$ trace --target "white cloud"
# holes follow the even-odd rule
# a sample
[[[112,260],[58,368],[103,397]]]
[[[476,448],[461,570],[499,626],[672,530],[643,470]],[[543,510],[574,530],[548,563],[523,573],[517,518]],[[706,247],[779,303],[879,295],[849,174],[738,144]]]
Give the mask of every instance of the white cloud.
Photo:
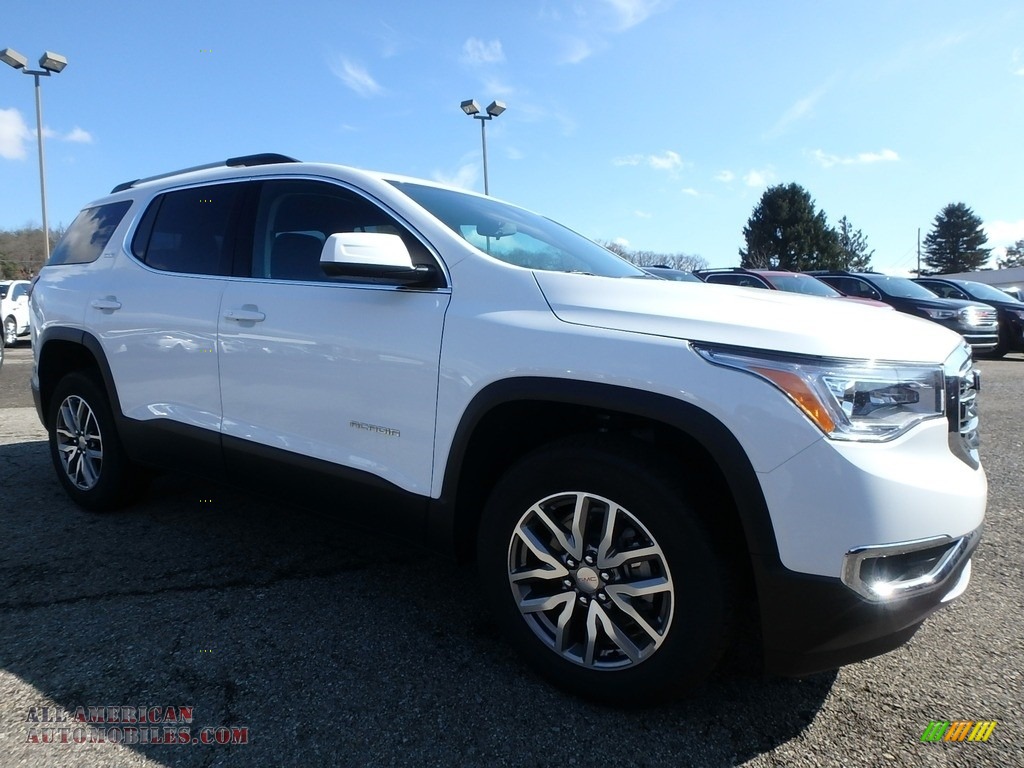
[[[988,238],[989,243],[1000,248],[1013,244],[1020,240],[1024,239],[1024,219],[1014,222],[1010,222],[998,220],[984,223],[984,230]]]
[[[77,126],[61,138],[64,140],[77,143],[92,143],[93,139],[92,134]]]
[[[714,177],[715,180],[725,183],[730,183],[735,179],[735,175],[732,171],[728,170],[723,170],[716,174]]]
[[[1012,54],[1012,70],[1013,74],[1017,76],[1024,76],[1024,54],[1021,49],[1015,49]]]
[[[594,52],[594,48],[590,43],[580,38],[572,37],[564,40],[562,50],[558,58],[558,62],[564,64],[577,64],[588,58]]]
[[[630,242],[627,238],[621,237],[617,237],[612,240],[613,244],[619,245],[623,247],[630,247]]]
[[[642,219],[652,219],[654,215],[649,212],[638,210],[634,211],[634,215]]]
[[[818,148],[811,153],[815,160],[825,169],[840,165],[855,165],[872,164],[882,162],[895,162],[900,160],[898,153],[890,149],[883,149],[877,152],[862,152],[856,155],[844,157],[828,154]]]
[[[363,66],[355,63],[346,58],[340,58],[331,68],[332,72],[349,88],[359,95],[365,97],[382,93],[383,89]]]
[[[815,108],[818,103],[832,88],[835,81],[834,77],[794,103],[787,109],[768,133],[769,138],[781,135],[793,124],[813,114]]]
[[[672,171],[679,170],[683,164],[682,159],[678,153],[667,149],[662,155],[647,157],[648,164],[653,168],[659,170],[667,170]]]
[[[753,169],[744,176],[744,183],[750,187],[763,187],[768,185],[772,179],[774,175],[770,169],[757,170]]]
[[[675,172],[681,169],[684,164],[680,155],[672,150],[665,150],[661,155],[650,155],[634,154],[612,159],[612,163],[617,166],[633,166],[646,165],[655,170],[664,170]]]
[[[690,187],[681,189],[681,192],[686,195],[695,197],[699,196],[699,192],[695,189]]]
[[[487,42],[475,37],[469,37],[463,45],[462,61],[472,65],[490,64],[502,62],[505,58],[500,40],[495,39]]]
[[[613,35],[624,32],[648,20],[651,16],[668,8],[675,0],[600,0],[600,2],[573,2],[565,15],[556,9],[542,9],[539,15],[543,22],[557,22],[558,27],[571,29],[563,38],[557,61],[562,64],[578,64],[596,53],[609,47],[608,38]]]
[[[0,109],[0,157],[8,159],[23,159],[26,155],[26,144],[31,134],[20,113],[17,109]]]
[[[643,22],[652,15],[668,7],[669,3],[664,0],[603,0],[616,17],[616,29],[622,31],[633,27]]]
[[[461,189],[472,190],[476,183],[478,177],[479,165],[471,162],[462,165],[452,173],[444,171],[435,171],[432,175],[433,180],[451,186]]]

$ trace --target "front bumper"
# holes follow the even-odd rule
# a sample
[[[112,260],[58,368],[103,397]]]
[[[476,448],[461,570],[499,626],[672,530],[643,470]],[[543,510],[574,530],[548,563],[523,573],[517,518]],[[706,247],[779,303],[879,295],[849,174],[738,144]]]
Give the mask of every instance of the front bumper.
[[[997,328],[990,331],[982,331],[972,330],[961,326],[953,329],[962,335],[975,353],[991,351],[997,347],[999,339]]]
[[[908,566],[907,578],[895,578],[904,585],[894,590],[890,597],[865,597],[839,579],[796,573],[777,565],[760,568],[759,581],[765,668],[771,674],[802,676],[856,662],[890,651],[909,640],[924,620],[944,604],[959,596],[966,588],[971,572],[971,557],[980,540],[981,528],[962,537],[948,540],[947,559],[934,553],[934,542],[915,548],[914,542],[874,551],[870,557],[862,557],[864,550],[852,550],[846,563],[857,563],[863,572],[874,572],[878,561],[900,556],[899,551],[927,553],[933,567]],[[891,563],[887,573],[895,576]]]

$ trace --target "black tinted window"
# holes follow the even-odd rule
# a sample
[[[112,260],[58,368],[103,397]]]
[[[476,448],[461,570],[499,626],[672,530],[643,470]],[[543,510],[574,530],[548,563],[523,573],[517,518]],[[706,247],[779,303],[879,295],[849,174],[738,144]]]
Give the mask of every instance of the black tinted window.
[[[170,192],[155,199],[143,217],[132,245],[132,252],[148,265],[156,269],[174,272],[196,274],[230,274],[230,236],[232,217],[243,185],[235,183],[205,186]]]
[[[99,257],[119,224],[131,205],[131,201],[122,201],[82,210],[67,230],[51,255],[47,265],[78,264],[93,262]]]

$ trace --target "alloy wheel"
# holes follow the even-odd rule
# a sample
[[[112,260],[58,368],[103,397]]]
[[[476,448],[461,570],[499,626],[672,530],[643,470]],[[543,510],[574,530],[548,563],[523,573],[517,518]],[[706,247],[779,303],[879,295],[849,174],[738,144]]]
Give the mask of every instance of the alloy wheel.
[[[103,461],[103,442],[96,416],[86,401],[77,395],[70,395],[62,403],[58,412],[56,426],[56,439],[62,466],[67,477],[76,488],[83,490],[89,490],[95,487],[100,478]]]
[[[540,500],[524,513],[515,527],[508,548],[508,578],[519,612],[540,640],[566,660],[591,669],[619,669],[635,666],[650,657],[664,642],[671,625],[674,606],[674,587],[665,555],[645,526],[632,514],[610,499],[586,492],[562,492]]]

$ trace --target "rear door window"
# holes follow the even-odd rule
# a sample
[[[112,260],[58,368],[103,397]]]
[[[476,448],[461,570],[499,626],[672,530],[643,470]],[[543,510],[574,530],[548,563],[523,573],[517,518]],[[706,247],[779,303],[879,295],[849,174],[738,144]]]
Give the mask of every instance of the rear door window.
[[[217,275],[230,275],[233,250],[232,231],[245,183],[228,183],[178,190],[166,193],[154,199],[141,220],[132,244],[132,253],[151,268],[177,273]]]

